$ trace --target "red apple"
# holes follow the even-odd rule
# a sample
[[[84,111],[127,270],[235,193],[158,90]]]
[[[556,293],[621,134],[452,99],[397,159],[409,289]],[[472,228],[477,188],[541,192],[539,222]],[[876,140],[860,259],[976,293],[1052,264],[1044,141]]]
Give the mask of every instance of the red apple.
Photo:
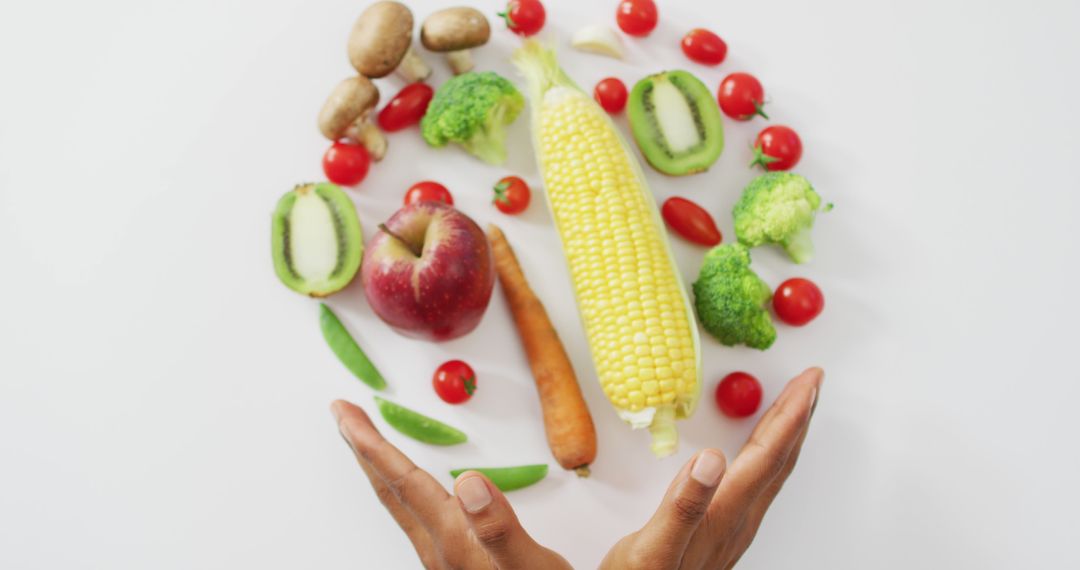
[[[490,300],[495,280],[492,255],[485,234],[475,222],[453,207],[440,202],[427,201],[410,204],[395,213],[380,229],[366,248],[361,269],[361,278],[367,300],[377,315],[398,332],[407,336],[438,341],[453,339],[471,332],[478,324]]]

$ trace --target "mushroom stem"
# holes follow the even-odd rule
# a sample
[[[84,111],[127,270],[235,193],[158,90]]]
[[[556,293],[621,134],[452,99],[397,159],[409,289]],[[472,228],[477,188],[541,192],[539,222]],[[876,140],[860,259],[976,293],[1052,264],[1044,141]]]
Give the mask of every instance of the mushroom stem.
[[[432,73],[431,69],[421,57],[416,53],[414,49],[410,46],[395,71],[408,83],[413,83],[426,80]]]
[[[365,147],[373,160],[380,161],[385,155],[387,150],[388,144],[386,137],[377,126],[368,121],[366,116],[353,124],[348,130],[347,135],[355,140]]]
[[[454,74],[459,75],[467,72],[473,69],[474,65],[470,50],[468,49],[446,52],[446,58]]]

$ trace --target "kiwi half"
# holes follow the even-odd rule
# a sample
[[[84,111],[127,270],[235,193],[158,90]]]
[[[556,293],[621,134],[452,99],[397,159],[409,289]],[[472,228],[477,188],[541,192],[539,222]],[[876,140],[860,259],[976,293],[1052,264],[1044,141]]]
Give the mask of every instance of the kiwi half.
[[[340,187],[329,183],[299,185],[279,200],[272,219],[272,253],[275,270],[281,282],[294,291],[314,297],[325,297],[342,289],[350,283],[359,269],[363,253],[363,242],[360,223],[351,200]]]
[[[669,175],[685,175],[705,171],[717,160],[723,149],[723,126],[718,106],[708,88],[689,72],[677,70],[663,72],[646,77],[636,83],[629,96],[627,113],[635,141],[647,160],[656,170]]]

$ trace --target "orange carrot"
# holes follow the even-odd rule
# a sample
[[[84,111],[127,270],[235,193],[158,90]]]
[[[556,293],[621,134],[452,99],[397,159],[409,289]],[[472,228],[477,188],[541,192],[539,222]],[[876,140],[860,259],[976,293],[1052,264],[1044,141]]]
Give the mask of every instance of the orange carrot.
[[[499,228],[489,224],[487,233],[492,249],[496,271],[533,373],[541,403],[549,447],[562,468],[575,470],[580,477],[589,476],[588,466],[595,460],[597,446],[595,428],[572,366],[563,346],[542,304],[530,287],[510,246]]]

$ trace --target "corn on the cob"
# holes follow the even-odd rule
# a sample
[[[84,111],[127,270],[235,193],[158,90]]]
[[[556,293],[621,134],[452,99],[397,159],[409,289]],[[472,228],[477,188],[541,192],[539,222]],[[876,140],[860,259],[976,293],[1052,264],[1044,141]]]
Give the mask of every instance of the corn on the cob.
[[[681,282],[655,204],[636,159],[607,114],[560,70],[553,52],[530,39],[513,59],[528,80],[534,142],[548,200],[562,241],[594,363],[604,391],[620,416],[635,428],[650,427],[653,452],[660,457],[672,453],[678,444],[674,420],[689,417],[697,404],[701,386],[698,333],[687,294]]]

